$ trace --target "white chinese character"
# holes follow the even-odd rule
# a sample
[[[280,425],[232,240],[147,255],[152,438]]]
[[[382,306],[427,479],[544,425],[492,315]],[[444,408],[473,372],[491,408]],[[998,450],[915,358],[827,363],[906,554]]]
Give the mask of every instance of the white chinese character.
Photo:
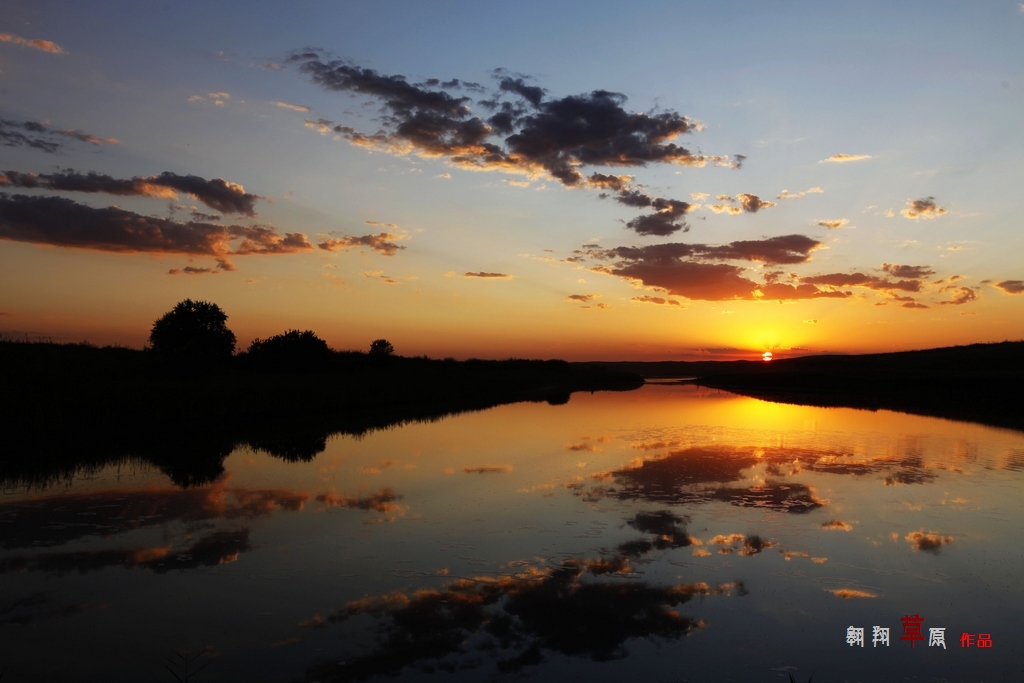
[[[945,628],[929,628],[929,646],[941,646],[944,650],[946,647],[944,636]]]
[[[886,646],[889,646],[890,642],[889,638],[890,630],[888,627],[883,628],[878,626],[873,626],[873,646],[876,647],[880,642]]]
[[[850,646],[859,645],[864,648],[864,628],[857,628],[850,626],[847,630],[847,636],[846,641]]]

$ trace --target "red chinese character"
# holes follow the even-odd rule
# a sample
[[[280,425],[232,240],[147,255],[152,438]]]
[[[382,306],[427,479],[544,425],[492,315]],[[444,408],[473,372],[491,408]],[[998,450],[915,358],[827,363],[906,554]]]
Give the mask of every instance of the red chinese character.
[[[912,616],[908,615],[900,619],[903,623],[904,635],[899,640],[910,640],[913,648],[916,641],[924,641],[925,639],[922,634],[921,624],[924,620],[918,613]]]
[[[973,634],[966,633],[962,633],[960,640],[962,648],[963,647],[969,648],[974,643],[975,637]]]
[[[991,634],[978,634],[977,643],[977,648],[992,648],[992,643]]]

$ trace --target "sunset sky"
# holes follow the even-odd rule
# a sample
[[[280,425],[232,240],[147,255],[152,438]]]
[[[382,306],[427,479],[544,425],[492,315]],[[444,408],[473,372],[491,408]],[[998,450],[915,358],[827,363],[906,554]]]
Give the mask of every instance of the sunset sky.
[[[240,345],[293,328],[313,330],[336,349],[367,349],[372,339],[386,337],[400,354],[442,357],[682,360],[897,350],[1024,338],[1024,225],[1020,208],[1024,161],[1024,7],[1019,1],[570,3],[376,2],[67,2],[4,0],[0,21],[0,334],[143,347],[153,321],[186,297],[221,305]]]

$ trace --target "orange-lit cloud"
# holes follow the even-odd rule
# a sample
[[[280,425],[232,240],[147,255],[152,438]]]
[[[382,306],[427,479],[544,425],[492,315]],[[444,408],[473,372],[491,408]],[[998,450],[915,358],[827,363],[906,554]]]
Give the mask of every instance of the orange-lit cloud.
[[[821,524],[822,528],[831,530],[852,531],[852,525],[837,519],[833,519]]]
[[[939,548],[943,545],[951,543],[954,539],[950,536],[945,536],[932,532],[915,531],[907,534],[904,540],[908,541],[916,550],[938,552]]]
[[[279,107],[295,111],[304,112],[310,112],[310,107],[303,105],[299,105],[281,101],[276,101],[272,103]]]
[[[831,230],[841,228],[850,222],[844,218],[842,219],[823,219],[818,221],[817,225]]]
[[[946,213],[948,210],[937,205],[933,197],[928,197],[924,199],[908,200],[908,207],[901,210],[900,214],[909,219],[915,220],[926,219],[933,219]]]
[[[503,273],[478,271],[479,272],[465,272],[463,277],[469,278],[492,279],[513,279],[512,275]]]
[[[842,589],[826,589],[824,590],[842,599],[867,599],[876,598],[877,595],[866,591],[855,589],[844,588]]]
[[[841,153],[830,156],[826,159],[820,161],[819,163],[845,163],[871,159],[871,155],[859,154],[849,154]]]
[[[941,301],[938,303],[945,305],[960,305],[972,302],[978,300],[980,297],[978,293],[971,288],[962,286],[953,288],[953,299],[946,301]]]
[[[330,238],[316,245],[321,249],[327,251],[333,251],[353,249],[361,247],[366,247],[385,256],[392,256],[407,247],[396,244],[396,240],[402,240],[402,235],[390,232],[379,232],[381,233],[358,236],[347,235],[340,238]]]
[[[9,33],[0,33],[0,42],[9,43],[23,47],[31,48],[52,54],[64,54],[64,50],[54,42],[48,40],[38,39],[28,39]]]
[[[246,193],[243,186],[219,178],[208,179],[193,175],[182,175],[166,172],[156,176],[121,179],[93,172],[85,174],[68,170],[54,174],[38,174],[13,171],[0,172],[0,186],[47,189],[56,191],[111,194],[117,196],[143,196],[167,199],[175,199],[178,192],[182,192],[221,212],[254,216],[254,203],[261,198],[257,195]]]

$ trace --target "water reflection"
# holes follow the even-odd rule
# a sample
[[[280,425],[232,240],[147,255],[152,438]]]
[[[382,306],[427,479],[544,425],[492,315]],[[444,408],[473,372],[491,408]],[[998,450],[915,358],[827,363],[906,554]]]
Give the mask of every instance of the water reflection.
[[[480,576],[455,581],[439,589],[392,593],[353,601],[327,618],[316,617],[304,623],[319,629],[330,623],[343,623],[366,614],[376,619],[379,636],[375,650],[345,661],[320,664],[307,672],[307,680],[361,680],[380,675],[396,675],[409,666],[426,671],[453,671],[481,666],[486,660],[493,660],[501,672],[512,672],[543,663],[546,651],[601,661],[628,656],[624,644],[629,640],[646,638],[677,639],[704,625],[702,621],[683,615],[676,609],[696,596],[746,594],[741,581],[710,586],[702,582],[657,587],[641,581],[596,581],[587,577],[630,574],[629,561],[619,558],[567,560],[553,567],[531,567],[512,576]],[[471,655],[485,653],[485,660]]]
[[[509,677],[677,680],[683,669],[688,680],[769,680],[798,666],[800,680],[887,680],[916,674],[921,681],[997,679],[1015,666],[1011,647],[1024,597],[1014,573],[1022,562],[1020,478],[1024,439],[1020,434],[903,415],[783,406],[694,389],[659,385],[628,394],[574,396],[566,405],[522,404],[350,438],[261,441],[267,450],[236,448],[218,464],[225,472],[202,484],[212,471],[204,456],[118,472],[89,460],[64,487],[5,489],[0,500],[0,664],[13,680],[144,680],[159,676],[161,656],[169,649],[215,647],[210,680],[371,680]],[[842,635],[850,624],[898,629],[905,611],[922,613],[930,625],[999,635],[1001,642],[982,659],[952,647],[940,657],[927,649],[855,652]]]

